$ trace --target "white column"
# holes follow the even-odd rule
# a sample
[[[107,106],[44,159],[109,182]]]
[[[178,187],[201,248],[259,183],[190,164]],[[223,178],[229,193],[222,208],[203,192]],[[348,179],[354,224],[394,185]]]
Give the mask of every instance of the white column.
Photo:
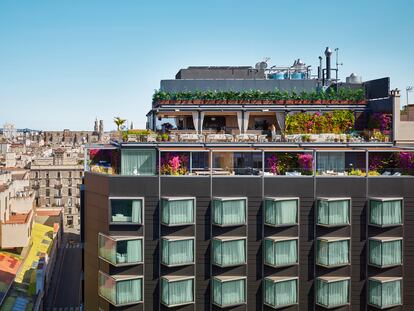
[[[243,123],[243,129],[244,133],[246,133],[248,128],[249,118],[250,112],[246,112],[245,110],[244,114]]]
[[[241,111],[237,111],[237,119],[238,127],[241,135],[243,128],[242,130],[243,124],[243,112]]]

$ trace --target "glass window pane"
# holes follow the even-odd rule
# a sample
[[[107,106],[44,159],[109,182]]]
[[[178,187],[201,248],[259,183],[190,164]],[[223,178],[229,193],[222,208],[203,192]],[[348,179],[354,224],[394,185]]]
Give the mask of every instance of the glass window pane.
[[[326,307],[333,307],[343,305],[349,303],[349,280],[330,282],[329,283],[318,279],[317,282],[317,303]]]
[[[279,241],[274,242],[270,240],[266,239],[265,242],[265,259],[268,264],[276,266],[280,266],[293,264],[297,263],[297,240]]]
[[[297,200],[289,200],[279,201],[265,200],[265,223],[272,225],[280,225],[297,224]]]
[[[142,200],[126,199],[110,199],[111,207],[111,222],[116,223],[129,223],[142,224]]]
[[[149,150],[127,149],[121,149],[121,175],[156,175],[156,150]]]
[[[382,283],[378,281],[373,280],[369,280],[369,303],[378,307],[383,308],[395,305],[399,305],[402,302],[401,297],[401,280],[398,280],[387,282]]]
[[[162,221],[164,224],[171,225],[190,224],[194,223],[194,199],[186,199],[184,200],[162,200]]]
[[[213,238],[213,260],[215,264],[222,266],[228,266],[235,265],[244,264],[246,260],[245,256],[246,252],[246,243],[245,239],[240,240],[228,241],[221,241]]]
[[[168,306],[180,305],[194,302],[194,279],[175,281],[171,281],[169,282],[165,279],[161,279],[161,299],[164,304]]]
[[[265,303],[274,307],[278,307],[297,303],[297,280],[290,280],[286,281],[274,282],[268,279],[265,279]]]
[[[327,225],[342,225],[349,224],[349,200],[332,201],[322,200],[318,200],[318,224]]]
[[[143,261],[142,256],[143,245],[142,239],[124,240],[120,241],[116,241],[108,237],[102,236],[104,235],[99,235],[99,255],[115,265],[119,264],[138,263]]]
[[[246,302],[245,291],[245,279],[222,282],[214,279],[213,282],[213,300],[215,304],[222,306],[227,306],[239,304]]]
[[[121,305],[128,304],[137,303],[142,301],[142,296],[143,288],[142,279],[135,279],[115,281],[114,279],[100,272],[99,277],[99,293],[114,305]]]
[[[379,266],[385,266],[396,265],[401,264],[402,260],[402,240],[382,242],[375,240],[369,240],[369,247],[370,255],[369,257],[370,263]]]
[[[387,201],[371,200],[370,203],[370,223],[377,225],[397,225],[402,223],[402,200]]]
[[[215,224],[222,225],[235,225],[244,224],[246,220],[246,199],[230,200],[221,200],[217,199],[213,201],[213,220]]]
[[[162,239],[162,262],[167,265],[176,265],[194,263],[194,239],[182,240],[172,240]]]

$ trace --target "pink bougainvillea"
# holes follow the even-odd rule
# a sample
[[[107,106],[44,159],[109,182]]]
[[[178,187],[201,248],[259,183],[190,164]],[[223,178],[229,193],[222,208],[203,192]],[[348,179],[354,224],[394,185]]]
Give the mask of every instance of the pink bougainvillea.
[[[277,169],[278,160],[277,156],[274,154],[271,155],[271,156],[266,159],[267,163],[268,166],[271,173],[276,175],[277,173],[278,175],[278,167]]]
[[[298,155],[298,162],[301,168],[305,170],[311,170],[312,168],[313,158],[312,154],[307,153],[303,153]]]
[[[170,153],[164,153],[161,159],[160,168],[160,173],[164,175],[184,175],[188,173],[188,156],[184,154]]]
[[[408,152],[401,152],[399,155],[399,161],[400,167],[404,170],[413,170],[414,168],[414,153]]]

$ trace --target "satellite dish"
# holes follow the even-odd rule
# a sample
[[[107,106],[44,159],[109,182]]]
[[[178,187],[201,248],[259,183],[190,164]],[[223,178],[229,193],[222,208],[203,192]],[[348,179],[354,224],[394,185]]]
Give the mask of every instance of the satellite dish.
[[[256,62],[255,69],[260,69],[260,62],[258,62],[257,64]]]

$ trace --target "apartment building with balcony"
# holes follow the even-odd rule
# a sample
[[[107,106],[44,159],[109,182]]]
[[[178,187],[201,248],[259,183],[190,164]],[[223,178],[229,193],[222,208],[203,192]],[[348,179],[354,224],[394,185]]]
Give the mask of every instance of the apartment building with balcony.
[[[414,245],[411,238],[414,179],[414,154],[412,149],[394,144],[395,109],[400,109],[398,91],[389,90],[389,78],[363,82],[353,76],[344,84],[331,77],[330,55],[327,49],[327,66],[314,78],[307,66],[297,60],[293,66],[264,68],[263,63],[255,67],[191,67],[178,73],[175,80],[162,80],[150,111],[147,131],[123,133],[124,140],[105,146],[91,146],[87,161],[90,171],[85,174],[82,236],[84,240],[83,258],[85,310],[272,310],[276,309],[291,310],[412,310],[414,299],[409,290],[414,280],[407,263],[411,258],[410,250]]]
[[[79,163],[79,159],[74,157],[68,157],[64,149],[55,149],[52,157],[37,158],[31,163],[30,172],[30,183],[35,192],[35,203],[38,211],[45,210],[61,210],[63,214],[64,226],[79,228],[80,189],[79,188],[82,182],[83,172],[83,165]]]
[[[28,187],[23,185],[28,185],[28,175],[26,171],[20,174],[13,174],[9,171],[1,169],[0,174],[0,249],[21,249],[29,245],[32,231],[34,215],[34,194]]]

